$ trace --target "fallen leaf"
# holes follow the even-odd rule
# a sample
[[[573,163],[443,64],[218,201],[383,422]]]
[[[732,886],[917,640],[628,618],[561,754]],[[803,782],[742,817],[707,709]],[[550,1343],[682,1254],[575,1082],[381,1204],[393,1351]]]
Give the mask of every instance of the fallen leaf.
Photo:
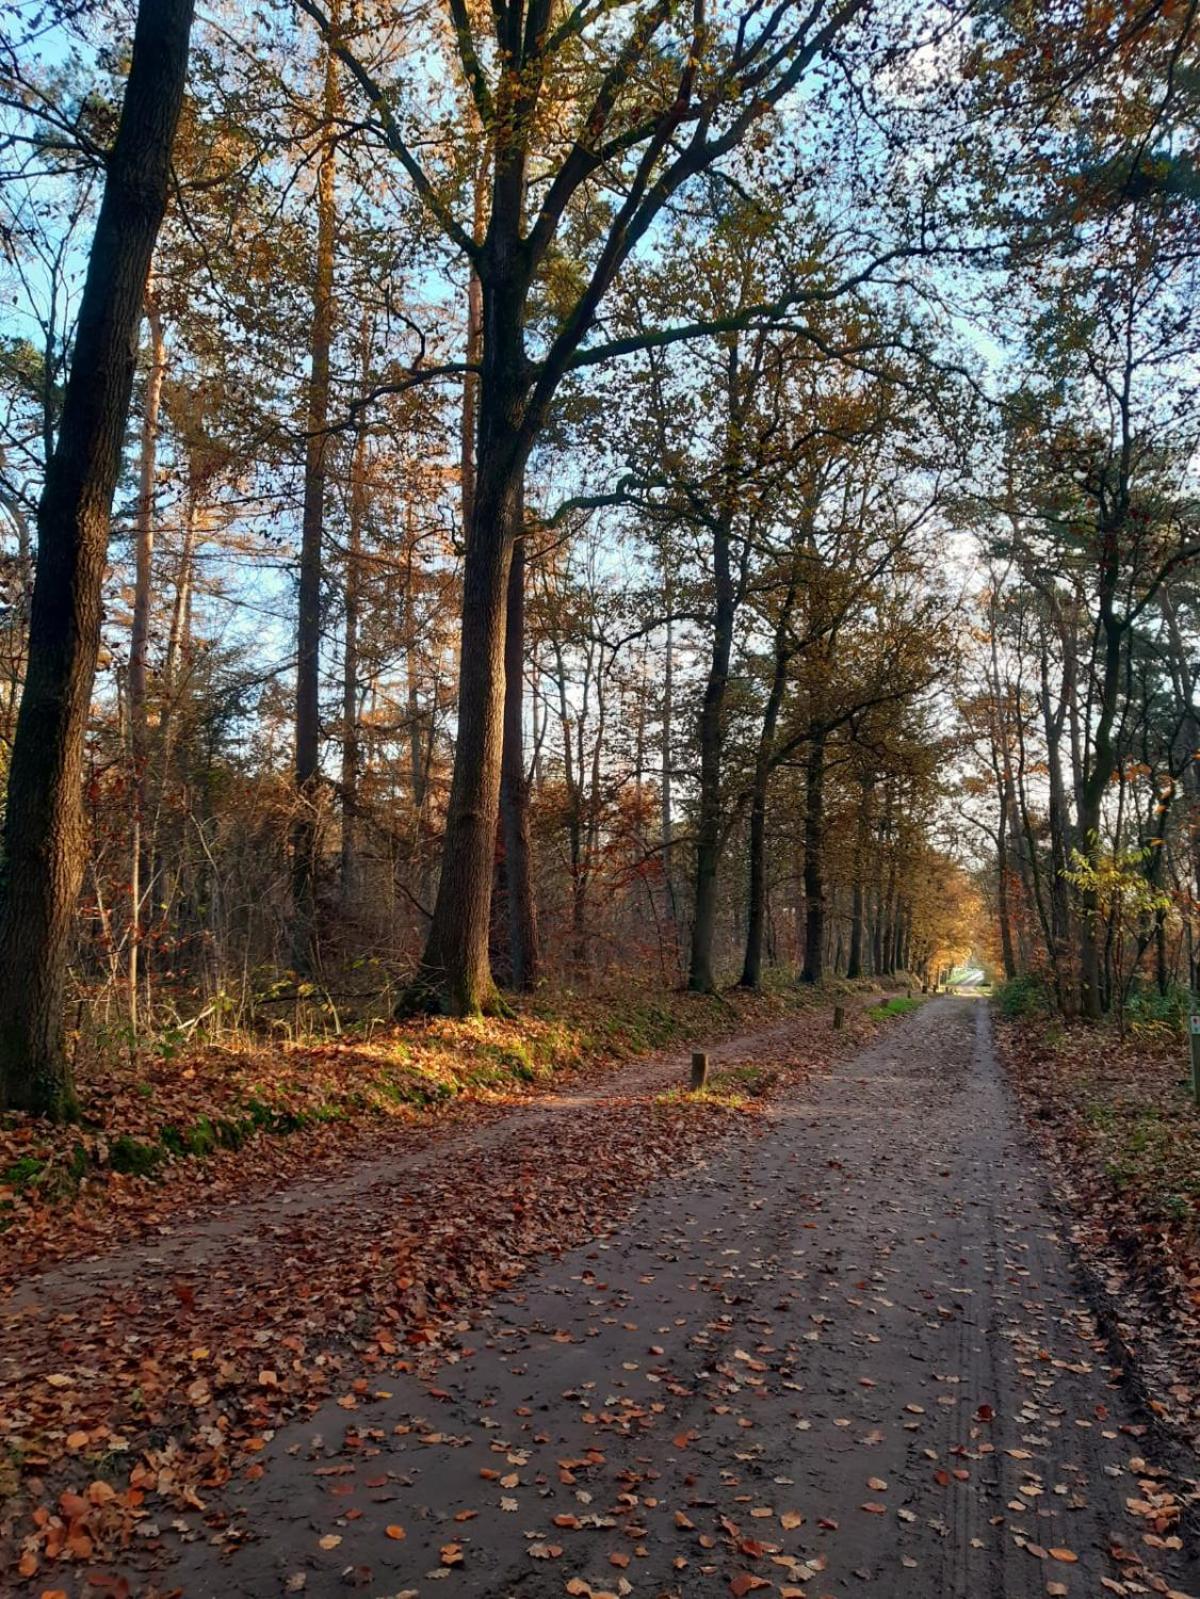
[[[729,1585],[730,1591],[737,1599],[741,1599],[748,1593],[772,1586],[768,1580],[749,1573],[743,1573],[732,1578]]]

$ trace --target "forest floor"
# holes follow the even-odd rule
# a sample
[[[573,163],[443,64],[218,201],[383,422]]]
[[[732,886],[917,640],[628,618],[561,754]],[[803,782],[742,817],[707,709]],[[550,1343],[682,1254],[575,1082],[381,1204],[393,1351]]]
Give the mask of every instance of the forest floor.
[[[502,1117],[555,1082],[589,1083],[660,1047],[759,1030],[793,1012],[814,1009],[827,1022],[834,996],[787,985],[752,994],[694,995],[627,981],[615,989],[583,993],[550,989],[520,1003],[511,1017],[464,1021],[436,1018],[354,1028],[339,1037],[235,1035],[208,1047],[180,1047],[167,1037],[159,1050],[111,1051],[78,1071],[80,1122],[55,1126],[20,1115],[0,1113],[0,1297],[52,1260],[110,1250],[114,1237],[146,1236],[177,1225],[181,1217],[329,1173],[419,1133]],[[882,998],[878,990],[848,987],[837,996],[856,1014]]]
[[[335,1178],[323,1204],[277,1202],[179,1230],[150,1258],[143,1243],[109,1256],[98,1274],[55,1265],[3,1307],[7,1404],[23,1404],[15,1363],[31,1364],[30,1408],[54,1394],[76,1415],[77,1486],[63,1493],[57,1467],[22,1551],[32,1593],[343,1594],[539,1599],[608,1595],[949,1596],[1200,1594],[1188,1458],[1150,1412],[1107,1321],[1102,1285],[1079,1270],[1062,1215],[999,1069],[985,1004],[940,998],[857,1049],[804,1013],[722,1046],[725,1104],[745,1094],[754,1115],[679,1096],[680,1057],[634,1064],[609,1083],[540,1099],[369,1174]],[[135,1471],[97,1467],[97,1386],[106,1416],[128,1421]]]
[[[374,1374],[435,1356],[454,1342],[466,1314],[546,1250],[561,1249],[619,1223],[652,1181],[702,1159],[726,1134],[752,1136],[775,1081],[855,1049],[885,1018],[879,990],[698,997],[627,988],[621,996],[550,996],[545,1014],[525,1013],[506,1022],[409,1024],[372,1038],[283,1050],[209,1051],[184,1060],[114,1064],[81,1086],[90,1121],[84,1129],[45,1129],[13,1116],[4,1131],[52,1179],[65,1168],[74,1139],[87,1138],[88,1157],[78,1184],[38,1179],[15,1193],[0,1261],[0,1488],[10,1542],[0,1549],[0,1574],[16,1562],[36,1593],[48,1567],[68,1562],[99,1577],[98,1559],[154,1525],[146,1505],[195,1505],[235,1469],[253,1474],[271,1429]],[[262,1103],[287,1111],[287,1121],[254,1125],[239,1146],[170,1150],[145,1173],[113,1170],[110,1153],[120,1137],[161,1144],[164,1114],[178,1127],[233,1121]],[[652,1040],[708,1038],[715,1076],[702,1098],[679,1093],[690,1066],[686,1052],[646,1053]],[[830,1027],[834,997],[847,1005],[849,1026],[839,1034]],[[304,1106],[339,1112],[302,1117]],[[398,1100],[387,1087],[417,1087]]]
[[[1122,1343],[1130,1352],[1158,1418],[1191,1450],[1200,1449],[1200,1111],[1191,1098],[1187,1040],[1165,1026],[1131,1027],[1122,1038],[1115,1026],[1091,1027],[1038,1016],[999,1025],[1001,1051],[1059,1191],[1073,1216],[1072,1242],[1113,1308]]]

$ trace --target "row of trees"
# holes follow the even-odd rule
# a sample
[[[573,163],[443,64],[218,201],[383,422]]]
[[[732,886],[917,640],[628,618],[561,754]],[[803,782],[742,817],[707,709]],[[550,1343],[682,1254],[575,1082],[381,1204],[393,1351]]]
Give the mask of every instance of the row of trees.
[[[1049,12],[1035,24],[1059,49],[1030,51],[1028,17],[828,0],[809,9],[505,0],[408,9],[347,0],[208,17],[194,30],[188,5],[142,0],[129,61],[107,6],[51,6],[3,40],[5,284],[18,314],[3,344],[0,504],[9,532],[3,699],[8,775],[0,920],[0,1081],[6,1103],[67,1115],[66,996],[116,998],[134,1034],[286,972],[335,990],[375,960],[402,1007],[478,1012],[549,971],[582,975],[630,957],[701,989],[790,960],[807,976],[930,967],[966,949],[971,890],[938,841],[961,732],[951,708],[964,631],[954,528],[970,518],[994,542],[987,443],[1002,433],[1024,473],[1044,442],[1047,394],[1030,382],[999,431],[966,304],[992,272],[1031,295],[1051,241],[1143,211],[1131,194],[1098,216],[1093,193],[1142,184],[1165,216],[1180,184],[1157,168],[1166,122],[1155,89],[1190,46],[1191,15]],[[1053,188],[1065,98],[1092,116],[1097,177]],[[1093,88],[1153,47],[1144,106],[1118,126]],[[1081,310],[1072,347],[1086,364],[1095,327]],[[1095,272],[1069,255],[1083,305]],[[1027,504],[1012,524],[1028,567]]]
[[[1200,547],[1196,470],[1197,238],[1194,190],[1194,20],[1163,16],[1132,55],[1115,49],[1103,77],[1122,92],[1089,100],[1071,127],[1073,161],[1048,178],[1047,210],[1071,209],[1072,228],[1048,241],[1021,292],[1023,369],[1005,396],[984,490],[972,501],[988,562],[974,690],[964,705],[976,758],[968,783],[968,812],[990,841],[994,867],[990,890],[1004,972],[1040,976],[1065,1015],[1120,1012],[1138,986],[1197,988],[1197,800],[1200,795],[1196,568]]]

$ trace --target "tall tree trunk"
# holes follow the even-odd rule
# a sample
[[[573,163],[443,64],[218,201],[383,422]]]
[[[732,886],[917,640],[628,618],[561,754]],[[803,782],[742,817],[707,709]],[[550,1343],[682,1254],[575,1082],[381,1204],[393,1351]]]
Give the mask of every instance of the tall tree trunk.
[[[885,901],[883,947],[883,973],[891,977],[895,972],[895,950],[894,931],[897,908],[896,887],[897,889],[898,865],[894,854],[889,864],[888,878]]]
[[[145,313],[149,336],[150,359],[139,446],[139,485],[135,529],[135,586],[131,629],[128,691],[131,731],[135,754],[144,742],[146,728],[149,630],[152,590],[152,566],[155,534],[154,505],[161,400],[166,368],[165,337],[161,313],[152,289],[145,294]]]
[[[81,785],[83,745],[99,644],[102,590],[111,512],[133,382],[137,334],[151,258],[167,201],[171,153],[184,93],[193,0],[143,0],[138,12],[129,77],[91,251],[57,441],[49,461],[37,515],[38,548],[26,676],[10,763],[0,895],[0,1104],[58,1117],[73,1114],[74,1098],[65,1048],[63,1011],[70,935],[86,855]]]
[[[766,815],[771,768],[778,718],[784,695],[791,652],[788,647],[787,627],[795,596],[795,585],[791,585],[782,603],[781,618],[775,634],[772,680],[759,734],[752,788],[749,833],[749,862],[746,945],[740,986],[755,989],[760,987],[766,899]]]
[[[459,1016],[501,1008],[490,968],[488,944],[503,740],[507,598],[513,546],[521,531],[524,473],[531,432],[526,425],[527,380],[523,317],[526,284],[516,262],[518,248],[507,227],[490,231],[485,257],[493,264],[483,272],[484,328],[474,511],[464,560],[457,735],[437,895],[424,953],[414,986],[400,999],[400,1009],[431,1008]],[[493,225],[499,210],[510,220],[520,212],[508,195],[493,205]],[[497,191],[511,184],[512,174],[497,174]]]
[[[182,666],[189,656],[193,566],[199,519],[198,486],[194,473],[191,469],[185,494],[183,527],[161,684],[156,777],[151,835],[147,842],[152,880],[161,877],[164,871],[161,838],[164,798],[170,784]]]
[[[1068,815],[1062,760],[1062,743],[1065,712],[1075,693],[1071,653],[1064,635],[1063,647],[1064,657],[1062,693],[1057,712],[1052,705],[1050,683],[1051,661],[1044,631],[1040,642],[1039,659],[1041,706],[1045,738],[1048,792],[1047,819],[1050,841],[1049,903],[1049,953],[1058,1007],[1064,1016],[1073,1016],[1077,1006],[1076,986],[1070,944],[1071,927],[1070,886],[1065,875],[1068,867],[1067,831]]]
[[[130,921],[127,968],[130,1024],[136,1033],[138,1025],[139,964],[142,941],[142,904],[149,878],[144,845],[144,819],[146,790],[148,657],[154,539],[154,505],[160,408],[166,365],[163,319],[151,287],[145,295],[146,318],[150,336],[150,360],[139,450],[139,491],[135,530],[135,587],[130,642],[128,691],[131,766]]]
[[[1099,859],[1102,803],[1115,763],[1113,740],[1121,666],[1123,629],[1113,610],[1113,591],[1106,587],[1101,604],[1101,633],[1104,655],[1100,694],[1100,705],[1090,766],[1084,777],[1077,806],[1079,847],[1089,862],[1095,864]],[[1081,893],[1080,938],[1080,993],[1082,1013],[1090,1020],[1099,1020],[1104,1007],[1100,953],[1099,900],[1095,888],[1087,888]],[[1115,532],[1109,536],[1115,542]]]
[[[336,122],[340,105],[337,55],[331,46],[326,53],[323,102],[323,143],[317,178],[317,234],[310,349],[298,602],[295,731],[295,815],[292,833],[293,900],[293,961],[299,971],[310,972],[317,966],[316,882],[319,841],[320,673],[321,601],[330,386],[330,363],[334,324],[334,266],[336,215]],[[335,1],[330,12],[332,29],[339,28],[339,8]]]
[[[523,734],[525,554],[525,539],[516,539],[510,567],[505,645],[505,693],[500,808],[511,986],[518,991],[532,990],[537,982],[539,960],[536,914],[533,892],[529,832],[528,787],[525,776]]]
[[[341,764],[341,822],[340,899],[344,910],[351,911],[357,903],[361,889],[358,846],[360,751],[358,714],[359,694],[359,621],[362,533],[366,504],[366,431],[359,429],[352,458],[345,582],[345,631],[343,665],[343,722]]]
[[[847,978],[858,981],[864,974],[864,946],[866,931],[865,901],[866,897],[865,875],[873,806],[873,780],[862,782],[853,861],[854,877],[852,891],[851,934]]]
[[[1001,941],[1002,965],[1006,979],[1011,980],[1016,976],[1017,966],[1013,942],[1010,896],[1008,845],[1009,797],[1006,784],[1001,783],[998,797],[999,805],[996,840],[997,858],[997,915]]]
[[[714,616],[710,661],[699,720],[700,775],[696,845],[694,916],[688,988],[700,992],[714,992],[713,947],[716,920],[718,875],[721,839],[721,784],[725,707],[733,640],[735,607],[731,557],[731,513],[725,510],[714,525]]]
[[[805,845],[804,874],[806,907],[805,958],[801,980],[814,984],[824,979],[824,947],[826,904],[824,849],[824,789],[826,732],[823,727],[815,726],[811,729],[806,767],[805,802]]]
[[[674,600],[672,586],[667,582],[666,599],[668,618],[666,627],[661,740],[661,810],[662,866],[666,897],[667,913],[671,931],[673,962],[677,972],[681,964],[681,945],[678,907],[675,887],[672,784],[673,773],[674,647]]]
[[[464,538],[468,538],[474,512],[480,379],[476,372],[464,373],[460,422],[460,460],[461,510]],[[473,366],[480,362],[483,330],[483,306],[482,287],[477,270],[472,265],[468,274],[467,296],[466,361]],[[473,238],[477,244],[482,243],[485,223],[486,189],[483,169],[474,177]],[[477,120],[472,106],[472,119]]]

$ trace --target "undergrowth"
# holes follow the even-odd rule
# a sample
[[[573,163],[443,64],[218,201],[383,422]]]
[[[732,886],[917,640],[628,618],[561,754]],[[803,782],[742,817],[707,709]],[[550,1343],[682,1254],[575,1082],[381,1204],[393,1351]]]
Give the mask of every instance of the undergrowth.
[[[204,1047],[170,1054],[154,1050],[92,1064],[78,1085],[82,1114],[79,1124],[56,1128],[17,1114],[0,1115],[0,1234],[31,1208],[61,1207],[96,1183],[160,1181],[181,1164],[243,1159],[266,1138],[287,1139],[300,1132],[424,1117],[465,1100],[502,1103],[581,1067],[610,1065],[669,1046],[757,1027],[792,1011],[829,1004],[831,995],[790,984],[774,985],[762,994],[695,995],[626,983],[610,992],[545,990],[519,1003],[509,1018],[468,1019],[424,1018],[317,1042],[240,1041],[238,1047]],[[720,1093],[734,1097],[753,1091],[733,1073]]]

